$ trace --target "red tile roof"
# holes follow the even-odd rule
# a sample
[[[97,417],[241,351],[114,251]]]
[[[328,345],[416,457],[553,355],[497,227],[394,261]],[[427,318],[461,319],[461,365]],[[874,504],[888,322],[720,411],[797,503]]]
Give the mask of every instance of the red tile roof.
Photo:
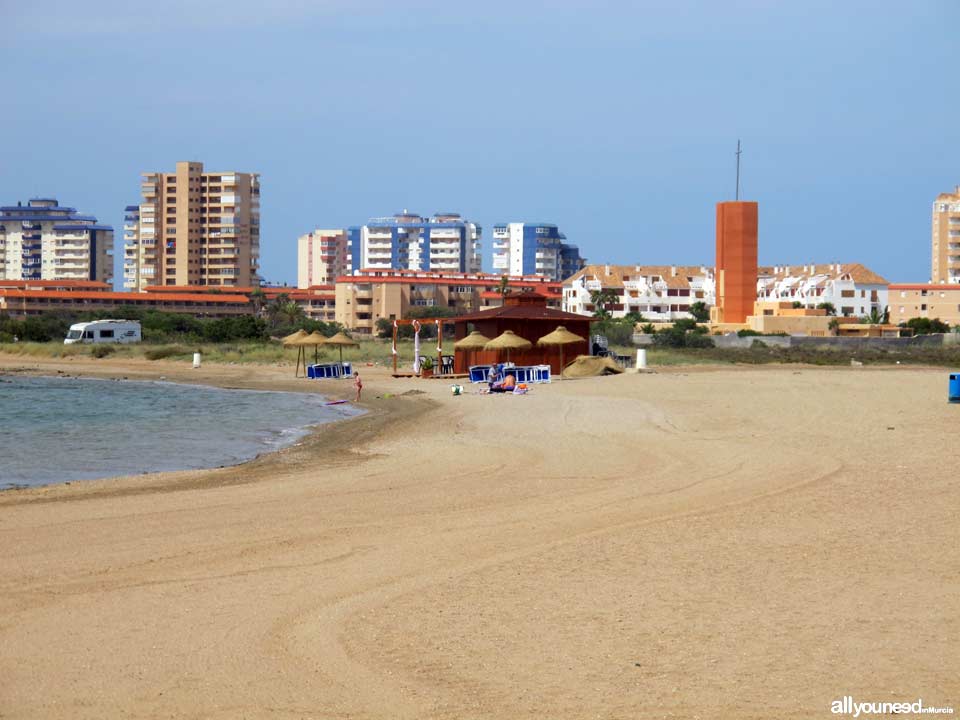
[[[464,322],[474,322],[493,319],[525,319],[557,321],[559,323],[568,322],[591,322],[591,317],[562,311],[539,304],[521,304],[519,305],[506,305],[477,312],[473,314],[457,316],[455,319],[457,323]]]
[[[206,293],[166,293],[104,292],[34,290],[25,290],[0,288],[0,297],[15,298],[46,299],[50,298],[84,300],[82,299],[101,300],[113,300],[120,304],[133,304],[144,301],[157,302],[185,302],[231,304],[249,304],[249,298],[243,295],[210,294]]]
[[[53,287],[57,288],[98,289],[108,290],[112,287],[107,283],[98,281],[84,280],[10,280],[0,279],[0,288],[17,288],[21,289],[32,288],[49,288]]]

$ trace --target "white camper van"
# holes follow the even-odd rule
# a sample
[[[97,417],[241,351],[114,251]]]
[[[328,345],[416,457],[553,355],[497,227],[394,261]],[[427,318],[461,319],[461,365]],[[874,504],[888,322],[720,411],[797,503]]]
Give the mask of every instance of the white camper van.
[[[86,343],[136,343],[142,340],[141,326],[139,321],[107,319],[95,321],[72,324],[63,344]]]

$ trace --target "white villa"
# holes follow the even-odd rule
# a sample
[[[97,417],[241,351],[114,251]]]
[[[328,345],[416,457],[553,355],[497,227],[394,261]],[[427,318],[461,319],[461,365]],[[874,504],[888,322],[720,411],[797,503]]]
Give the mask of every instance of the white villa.
[[[591,316],[595,310],[590,293],[602,290],[612,291],[617,300],[607,307],[613,318],[621,318],[632,312],[639,312],[650,322],[668,322],[691,317],[688,311],[691,304],[700,301],[711,307],[717,301],[713,266],[657,266],[589,265],[563,282],[563,310]],[[757,300],[765,302],[798,302],[811,309],[822,303],[832,303],[838,315],[856,317],[867,315],[873,310],[883,313],[888,304],[888,281],[860,264],[834,264],[788,266],[784,265],[758,267]]]
[[[703,266],[651,266],[589,265],[563,282],[563,310],[586,315],[592,315],[595,309],[591,299],[591,292],[610,289],[619,299],[608,308],[613,318],[621,318],[632,312],[641,313],[645,319],[656,322],[667,322],[690,317],[688,310],[691,304],[700,300],[709,306],[715,303],[714,269]]]
[[[800,302],[804,307],[815,307],[822,303],[832,303],[838,316],[857,317],[869,315],[873,309],[882,314],[888,305],[888,281],[861,264],[836,264],[821,265],[779,266],[765,266],[758,268],[758,301]]]

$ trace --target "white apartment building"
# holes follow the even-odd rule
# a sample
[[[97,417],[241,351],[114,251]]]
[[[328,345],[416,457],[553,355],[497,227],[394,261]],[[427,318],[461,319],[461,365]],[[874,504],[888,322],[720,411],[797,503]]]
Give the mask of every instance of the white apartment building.
[[[616,301],[606,307],[613,318],[622,318],[632,312],[641,313],[645,319],[654,322],[668,322],[691,317],[688,311],[691,304],[702,300],[707,306],[715,304],[716,292],[713,268],[702,266],[647,266],[589,265],[563,282],[563,311],[592,316],[596,308],[592,300],[594,291],[610,290],[616,297]]]
[[[564,242],[567,237],[553,224],[513,222],[495,225],[493,232],[493,272],[516,276],[537,275],[560,281],[575,274],[585,266],[585,261],[581,258],[578,247]]]
[[[73,208],[60,206],[57,200],[52,198],[35,198],[22,205],[0,207],[0,279],[17,280],[89,280],[110,283],[113,277],[113,230],[111,226],[99,224],[94,216],[81,215]]]
[[[348,228],[354,271],[361,269],[386,270],[390,269],[441,272],[481,272],[481,226],[476,223],[464,220],[457,213],[439,213],[428,219],[405,210],[393,216],[371,219],[366,225]]]
[[[353,269],[351,241],[344,229],[317,229],[298,238],[298,287],[304,289],[314,286],[334,284],[337,276],[352,274]]]
[[[814,308],[821,303],[831,303],[835,308],[838,316],[857,317],[869,315],[873,309],[882,314],[888,306],[888,281],[859,263],[847,264],[819,264],[758,267],[758,301],[800,302],[804,307]]]

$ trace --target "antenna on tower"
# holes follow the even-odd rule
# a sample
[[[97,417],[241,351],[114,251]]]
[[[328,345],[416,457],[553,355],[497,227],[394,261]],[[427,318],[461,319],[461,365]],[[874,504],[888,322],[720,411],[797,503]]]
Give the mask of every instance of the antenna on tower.
[[[740,139],[738,139],[737,149],[736,154],[736,190],[735,199],[739,202],[740,180],[740,157],[742,152],[741,147]]]

